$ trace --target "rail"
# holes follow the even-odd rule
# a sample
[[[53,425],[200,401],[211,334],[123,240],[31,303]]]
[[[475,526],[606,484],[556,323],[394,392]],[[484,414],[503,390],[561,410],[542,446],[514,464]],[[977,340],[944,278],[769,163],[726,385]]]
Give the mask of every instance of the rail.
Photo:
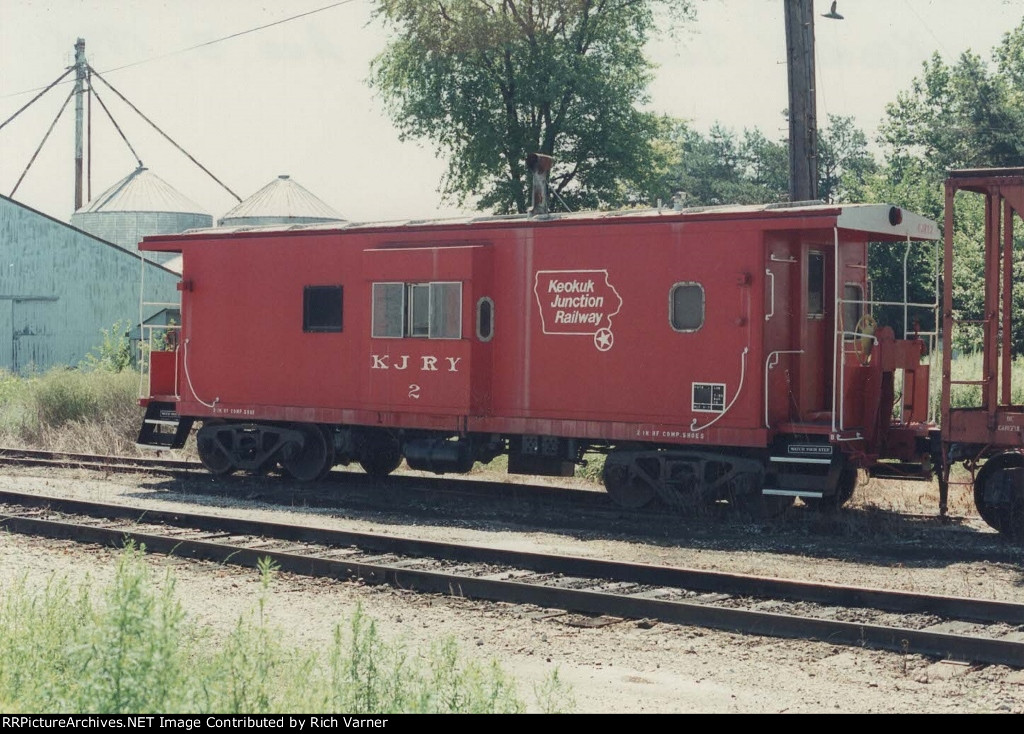
[[[0,495],[0,525],[11,531],[86,543],[119,544],[131,541],[151,551],[251,567],[268,557],[286,571],[311,576],[385,583],[413,591],[540,606],[622,619],[643,618],[774,637],[810,639],[967,661],[1024,667],[1024,643],[1007,630],[1024,622],[1024,606],[1020,603],[828,584],[530,552],[217,516],[153,510],[2,491]],[[835,618],[835,607],[858,609],[856,623]],[[900,614],[900,627],[885,621],[888,613]],[[771,611],[764,611],[764,599],[772,600]],[[39,518],[38,508],[46,508],[46,519]]]
[[[146,301],[146,281],[145,277],[147,265],[154,262],[146,257],[146,252],[140,251],[140,267],[139,324],[139,341],[137,347],[137,357],[140,378],[138,398],[147,398],[152,396],[152,354],[156,352],[175,351],[174,395],[176,399],[180,397],[178,393],[178,350],[181,339],[180,302]],[[148,323],[161,312],[172,310],[177,312],[179,321],[175,322],[172,315],[165,324]]]
[[[862,313],[872,313],[876,307],[897,307],[903,309],[903,339],[908,338],[911,323],[910,316],[912,310],[919,309],[930,313],[935,328],[931,330],[913,330],[914,335],[924,340],[929,358],[936,353],[939,338],[940,274],[939,242],[930,243],[933,249],[933,273],[934,297],[932,301],[918,302],[909,300],[909,256],[914,245],[928,245],[927,241],[915,242],[908,236],[903,256],[903,299],[899,301],[882,300],[873,298],[849,299],[841,297],[839,257],[839,234],[836,228],[834,234],[835,255],[834,259],[834,291],[835,295],[834,322],[833,403],[839,410],[832,410],[832,427],[834,435],[848,429],[845,423],[845,411],[846,358],[851,352],[848,345],[856,345],[858,340],[870,337],[873,344],[879,343],[873,334],[848,330],[843,322],[846,305],[858,305]],[[894,417],[898,423],[903,424],[905,419],[904,402],[900,400],[897,413]],[[927,419],[931,423],[936,421],[934,401],[929,401]],[[906,375],[901,369],[900,384],[901,394],[906,394]]]
[[[769,372],[778,364],[780,355],[802,355],[806,352],[802,350],[776,350],[768,354],[765,361],[764,380],[764,406],[765,428],[771,428],[769,409]]]

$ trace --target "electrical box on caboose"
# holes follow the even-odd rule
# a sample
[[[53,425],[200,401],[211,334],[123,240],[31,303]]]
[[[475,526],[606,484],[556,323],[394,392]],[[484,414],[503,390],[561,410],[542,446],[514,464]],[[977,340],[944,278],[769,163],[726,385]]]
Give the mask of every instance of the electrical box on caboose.
[[[200,458],[214,472],[282,470],[297,480],[314,480],[338,464],[357,462],[369,473],[387,474],[405,460],[411,468],[457,473],[506,454],[511,473],[566,475],[580,462],[604,454],[604,484],[618,503],[635,508],[658,498],[673,505],[725,501],[770,514],[799,498],[828,507],[848,500],[858,469],[890,466],[927,475],[935,449],[928,394],[929,361],[935,335],[917,324],[934,324],[937,304],[874,300],[867,269],[870,242],[932,248],[940,233],[933,222],[894,206],[807,204],[523,216],[396,223],[230,228],[146,238],[140,250],[182,254],[181,323],[152,341],[142,445],[178,446],[196,422]]]

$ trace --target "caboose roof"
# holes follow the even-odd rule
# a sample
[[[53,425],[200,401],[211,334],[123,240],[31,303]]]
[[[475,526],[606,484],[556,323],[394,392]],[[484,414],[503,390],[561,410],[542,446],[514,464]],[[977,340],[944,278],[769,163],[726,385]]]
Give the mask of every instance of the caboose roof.
[[[574,224],[605,224],[676,221],[691,222],[733,222],[741,220],[763,220],[765,229],[834,229],[866,233],[872,241],[935,240],[941,237],[937,223],[913,212],[886,204],[830,204],[801,202],[792,205],[787,203],[698,207],[681,209],[663,208],[594,212],[556,213],[544,216],[514,215],[362,222],[340,222],[228,226],[190,230],[183,234],[146,237],[139,249],[159,251],[179,251],[182,240],[250,236],[256,237],[275,234],[380,232],[441,229],[547,227]]]

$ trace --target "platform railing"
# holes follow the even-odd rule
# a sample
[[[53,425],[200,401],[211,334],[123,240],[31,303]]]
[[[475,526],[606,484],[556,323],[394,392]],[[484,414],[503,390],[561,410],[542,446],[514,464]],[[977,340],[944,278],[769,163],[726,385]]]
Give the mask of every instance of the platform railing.
[[[171,309],[180,310],[181,303],[153,301],[146,300],[146,266],[154,261],[146,257],[145,253],[140,251],[140,272],[139,321],[140,334],[137,357],[140,377],[139,398],[149,398],[152,394],[151,376],[152,372],[152,352],[175,351],[176,357],[180,341],[181,325],[172,323],[164,324],[147,324],[146,321],[162,309]],[[177,397],[178,374],[178,359],[175,358],[175,394]]]
[[[935,354],[939,341],[939,313],[941,286],[939,262],[939,242],[914,242],[908,238],[903,259],[903,299],[898,301],[878,300],[872,298],[854,299],[845,299],[840,296],[839,241],[837,229],[835,236],[836,251],[835,264],[835,304],[834,309],[836,362],[834,366],[833,394],[839,397],[832,403],[839,408],[833,411],[833,432],[838,434],[847,429],[845,422],[846,356],[855,352],[859,340],[870,339],[873,346],[878,343],[874,334],[851,330],[843,323],[844,305],[859,305],[862,314],[871,314],[876,307],[895,307],[903,309],[903,339],[909,338],[911,313],[915,310],[922,310],[929,314],[935,327],[930,330],[914,330],[914,336],[925,340],[928,358]],[[933,263],[934,299],[930,302],[913,302],[909,300],[909,255],[914,244],[921,245],[932,245],[934,252]],[[894,419],[900,424],[904,423],[904,401],[900,400]],[[937,419],[933,401],[929,400],[927,419],[930,423]],[[907,387],[905,372],[901,377],[900,386],[901,394],[905,394]]]

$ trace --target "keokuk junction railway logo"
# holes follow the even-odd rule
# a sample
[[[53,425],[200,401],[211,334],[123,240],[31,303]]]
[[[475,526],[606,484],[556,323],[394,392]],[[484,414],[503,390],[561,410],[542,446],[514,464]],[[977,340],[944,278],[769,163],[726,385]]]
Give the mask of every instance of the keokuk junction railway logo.
[[[535,292],[541,317],[543,333],[549,335],[591,336],[597,349],[603,352],[609,351],[614,345],[614,335],[612,329],[612,319],[621,309],[623,302],[617,291],[611,284],[606,270],[571,270],[545,271],[537,271],[535,278]]]

